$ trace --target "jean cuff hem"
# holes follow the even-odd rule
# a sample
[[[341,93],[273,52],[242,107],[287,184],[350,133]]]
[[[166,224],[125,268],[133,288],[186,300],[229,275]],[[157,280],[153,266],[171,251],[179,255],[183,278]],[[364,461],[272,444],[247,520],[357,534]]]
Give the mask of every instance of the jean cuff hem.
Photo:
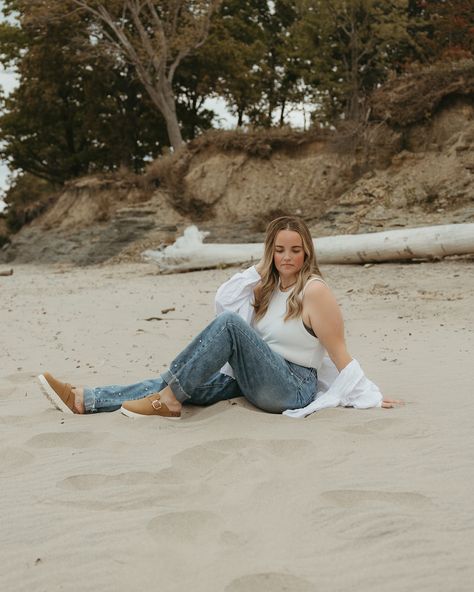
[[[161,377],[167,384],[171,389],[177,400],[182,403],[191,398],[182,387],[178,379],[169,369],[162,373]]]
[[[84,388],[84,396],[83,394],[84,400],[84,404],[85,412],[88,413],[93,413],[97,411],[95,404],[96,402],[95,397],[93,393],[93,389],[88,388]]]

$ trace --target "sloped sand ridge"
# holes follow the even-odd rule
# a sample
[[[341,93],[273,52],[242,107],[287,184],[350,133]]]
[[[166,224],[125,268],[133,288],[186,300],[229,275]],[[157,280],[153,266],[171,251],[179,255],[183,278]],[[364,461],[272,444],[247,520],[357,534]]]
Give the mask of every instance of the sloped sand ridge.
[[[272,573],[271,572],[246,576],[236,579],[225,588],[225,592],[291,592],[312,592],[314,589],[314,584],[299,577],[290,574],[280,573]]]
[[[43,396],[34,376],[46,369],[77,385],[129,383],[157,374],[212,316],[212,292],[234,270],[218,270],[159,278],[147,264],[87,269],[16,267],[13,276],[1,278],[0,346],[5,353],[0,374],[0,453],[2,549],[1,590],[127,591],[160,589],[169,592],[335,591],[393,592],[447,590],[470,591],[474,574],[471,557],[474,521],[471,509],[473,439],[472,432],[472,361],[474,277],[472,261],[451,262],[363,267],[329,267],[322,269],[343,307],[349,350],[388,396],[406,398],[407,406],[393,410],[330,409],[301,421],[263,413],[240,399],[205,408],[186,407],[181,423],[150,419],[134,421],[117,413],[76,416],[55,411]]]

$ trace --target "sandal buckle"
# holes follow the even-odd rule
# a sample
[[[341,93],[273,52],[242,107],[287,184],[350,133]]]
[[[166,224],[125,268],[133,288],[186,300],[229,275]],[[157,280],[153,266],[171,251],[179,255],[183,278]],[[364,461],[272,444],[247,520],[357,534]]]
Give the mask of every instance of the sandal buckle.
[[[162,408],[162,404],[160,400],[158,399],[154,399],[151,403],[152,407],[156,410],[158,411],[159,410]]]

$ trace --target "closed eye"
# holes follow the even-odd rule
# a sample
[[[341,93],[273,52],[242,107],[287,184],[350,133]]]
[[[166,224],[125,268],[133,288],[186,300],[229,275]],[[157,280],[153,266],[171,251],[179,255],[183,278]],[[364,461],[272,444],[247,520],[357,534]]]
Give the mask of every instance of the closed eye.
[[[302,250],[300,247],[293,247],[295,248],[291,248],[291,252],[295,253],[299,253],[303,251]],[[284,248],[279,247],[281,248],[276,247],[275,250],[275,252],[280,253],[284,252]]]

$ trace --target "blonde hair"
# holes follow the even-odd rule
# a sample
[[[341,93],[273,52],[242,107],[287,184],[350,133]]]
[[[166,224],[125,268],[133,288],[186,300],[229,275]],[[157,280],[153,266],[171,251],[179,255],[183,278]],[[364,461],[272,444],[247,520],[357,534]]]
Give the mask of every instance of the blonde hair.
[[[287,312],[284,319],[298,318],[302,312],[302,299],[300,295],[308,280],[313,276],[323,277],[317,264],[315,252],[310,232],[307,226],[303,221],[296,217],[284,216],[273,220],[267,225],[264,247],[263,264],[261,274],[262,278],[261,285],[255,296],[254,308],[256,320],[262,318],[267,311],[272,294],[279,284],[279,274],[275,266],[274,259],[275,244],[278,233],[283,230],[288,230],[296,232],[301,236],[304,253],[304,262],[297,279],[296,283],[287,300]]]

